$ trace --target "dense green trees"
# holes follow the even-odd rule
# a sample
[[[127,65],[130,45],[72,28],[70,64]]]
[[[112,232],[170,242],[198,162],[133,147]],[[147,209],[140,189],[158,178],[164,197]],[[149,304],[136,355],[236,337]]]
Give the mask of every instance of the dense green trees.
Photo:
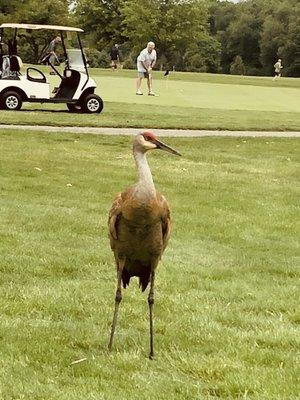
[[[213,42],[207,33],[208,7],[209,2],[205,0],[116,0],[110,1],[88,0],[77,0],[76,15],[98,48],[108,47],[115,43],[121,43],[126,57],[126,63],[130,66],[134,64],[138,53],[150,39],[155,42],[159,53],[159,63],[164,67],[170,67],[174,66],[178,69],[184,69],[186,64],[186,54],[194,51],[198,54],[198,45],[206,37],[209,43]]]
[[[170,1],[145,0],[142,2],[138,0],[128,0],[123,2],[123,6],[121,12],[122,17],[123,31],[135,54],[143,48],[150,39],[154,41],[159,51],[161,67],[167,67],[176,66],[177,69],[184,69],[186,62],[186,54],[190,52],[194,55],[199,53],[197,45],[204,36],[206,31],[206,23],[208,16],[208,9],[206,0],[181,1],[169,0]]]
[[[77,0],[76,3],[75,13],[78,25],[80,25],[90,37],[93,43],[98,46],[98,51],[105,47],[109,47],[115,43],[123,43],[126,39],[122,33],[122,28],[121,5],[125,2],[122,0]]]
[[[182,70],[233,73],[239,71],[238,73],[267,75],[273,74],[273,65],[278,57],[282,58],[284,67],[283,74],[287,76],[300,76],[300,0],[244,0],[236,4],[229,1],[211,0],[50,0],[44,0],[41,7],[40,0],[0,0],[0,22],[7,21],[58,24],[75,24],[84,28],[86,34],[84,42],[92,59],[92,65],[107,65],[109,49],[115,43],[120,43],[124,65],[128,67],[134,67],[138,53],[150,39],[156,43],[159,59],[158,67]],[[28,61],[36,60],[41,49],[50,38],[34,33],[29,40],[29,45],[21,44],[21,53],[27,56]]]
[[[255,74],[268,75],[274,73],[273,64],[279,57],[282,58],[284,67],[283,74],[287,76],[300,76],[300,5],[299,0],[270,0],[267,2],[264,0],[245,0],[241,3],[235,4],[227,2],[220,2],[215,0],[211,8],[210,27],[211,34],[218,39],[222,46],[221,65],[222,72],[229,72],[231,64],[236,55],[241,56],[245,66],[245,74]]]

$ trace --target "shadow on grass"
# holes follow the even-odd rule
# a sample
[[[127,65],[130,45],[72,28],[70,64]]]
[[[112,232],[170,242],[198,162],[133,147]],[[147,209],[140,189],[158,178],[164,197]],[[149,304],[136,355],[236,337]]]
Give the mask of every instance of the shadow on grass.
[[[76,113],[71,113],[70,111],[61,109],[62,110],[47,109],[49,110],[36,108],[34,109],[23,109],[18,111],[18,113],[34,112],[49,113],[60,113],[73,114],[78,114]]]

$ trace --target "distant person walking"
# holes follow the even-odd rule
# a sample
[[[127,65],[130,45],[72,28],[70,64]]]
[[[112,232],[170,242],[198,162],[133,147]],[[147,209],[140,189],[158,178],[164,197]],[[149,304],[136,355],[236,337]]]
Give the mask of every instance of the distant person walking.
[[[157,57],[154,42],[149,41],[146,48],[141,51],[137,59],[137,63],[138,77],[136,83],[136,95],[142,95],[141,86],[143,78],[147,78],[148,94],[149,96],[156,96],[152,89],[152,70],[155,65]]]
[[[119,48],[118,44],[115,44],[112,48],[110,52],[111,63],[111,67],[113,71],[118,68],[118,65],[120,65],[120,57]]]
[[[275,74],[273,80],[274,81],[278,78],[282,77],[281,76],[281,72],[283,68],[283,67],[281,63],[282,60],[281,59],[277,59],[279,60],[274,64]]]

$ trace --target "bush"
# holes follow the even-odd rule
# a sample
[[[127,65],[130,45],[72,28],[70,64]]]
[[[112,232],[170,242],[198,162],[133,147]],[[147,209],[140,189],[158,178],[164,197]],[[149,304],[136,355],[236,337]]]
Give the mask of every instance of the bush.
[[[235,75],[244,75],[245,73],[245,67],[241,56],[237,55],[234,59],[230,66],[230,74]]]
[[[263,70],[256,67],[246,66],[245,69],[245,74],[251,76],[262,76],[267,74],[263,71]]]
[[[93,48],[87,48],[83,51],[85,51],[86,56],[89,66],[94,68],[97,67],[105,68],[110,66],[110,61],[109,52],[105,50],[99,51]]]
[[[295,77],[300,77],[300,55],[298,60],[297,58],[296,61],[289,66],[286,70],[287,71],[284,71],[286,76]]]
[[[128,69],[135,69],[136,67],[136,61],[138,54],[135,53],[137,52],[131,52],[125,56],[123,61],[121,58],[121,62],[123,66],[123,68]]]
[[[186,69],[187,71],[196,72],[205,72],[207,71],[207,67],[205,66],[204,61],[200,54],[198,53],[197,53],[190,56],[189,57],[186,61]]]

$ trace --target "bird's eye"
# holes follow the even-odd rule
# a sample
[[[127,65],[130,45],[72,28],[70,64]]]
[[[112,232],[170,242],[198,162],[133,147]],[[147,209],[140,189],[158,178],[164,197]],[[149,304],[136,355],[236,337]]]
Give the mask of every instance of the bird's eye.
[[[147,141],[149,141],[149,137],[148,136],[144,136],[143,134],[144,139]]]

